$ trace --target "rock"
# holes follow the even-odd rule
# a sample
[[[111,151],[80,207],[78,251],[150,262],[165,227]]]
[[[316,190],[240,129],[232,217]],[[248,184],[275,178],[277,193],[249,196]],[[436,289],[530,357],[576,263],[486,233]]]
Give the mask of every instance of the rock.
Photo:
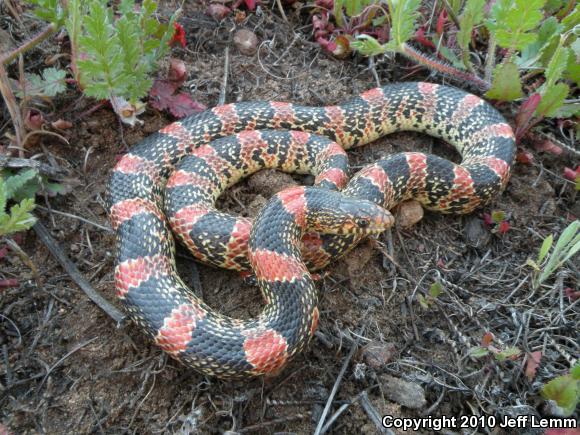
[[[380,370],[384,368],[384,366],[392,360],[396,352],[396,348],[394,344],[389,342],[384,343],[376,341],[372,341],[359,350],[359,356],[368,366],[376,370]]]
[[[540,417],[539,413],[533,407],[526,405],[521,405],[517,406],[510,406],[497,409],[498,419],[500,422],[505,417],[513,418],[514,419],[520,416],[530,416],[532,415],[539,419]],[[529,428],[519,428],[518,433],[522,435],[540,435],[544,433],[543,429],[539,428]]]
[[[383,382],[383,390],[386,396],[391,400],[398,403],[403,406],[413,409],[419,409],[425,406],[426,402],[425,393],[423,389],[420,385],[387,375],[382,375],[381,379]]]
[[[7,53],[15,48],[15,45],[10,34],[6,31],[2,29],[0,29],[0,53]]]
[[[365,267],[372,257],[374,252],[369,243],[361,244],[342,259],[346,264],[346,268],[349,279],[356,285],[362,284],[361,275],[365,273]]]
[[[286,188],[298,185],[296,181],[288,174],[271,169],[267,170],[262,170],[252,175],[248,181],[248,186],[255,192],[268,198]]]
[[[463,229],[463,236],[467,245],[476,248],[480,248],[486,246],[489,242],[491,238],[491,233],[486,229],[482,220],[474,216],[468,216],[466,224]]]
[[[267,202],[266,198],[260,195],[257,195],[251,202],[247,207],[248,216],[253,219],[258,213],[265,205]]]
[[[416,201],[405,201],[397,206],[396,217],[396,225],[400,228],[406,228],[410,227],[414,225],[422,219],[424,215],[424,211],[420,203]]]
[[[251,31],[247,29],[242,29],[237,30],[234,36],[234,42],[237,48],[241,54],[248,56],[252,56],[256,53],[258,44],[258,39],[256,35]]]

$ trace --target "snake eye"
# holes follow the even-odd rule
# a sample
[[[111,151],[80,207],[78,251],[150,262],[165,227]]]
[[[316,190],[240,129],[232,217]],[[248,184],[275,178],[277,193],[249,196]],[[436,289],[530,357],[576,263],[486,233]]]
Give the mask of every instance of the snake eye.
[[[360,218],[356,219],[356,224],[361,228],[365,228],[369,226],[370,224],[370,223],[369,219],[365,218]]]

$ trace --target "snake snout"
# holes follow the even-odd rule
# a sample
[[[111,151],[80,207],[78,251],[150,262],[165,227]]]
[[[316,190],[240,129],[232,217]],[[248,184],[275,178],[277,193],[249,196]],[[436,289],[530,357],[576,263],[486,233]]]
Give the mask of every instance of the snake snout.
[[[369,228],[369,233],[376,234],[380,233],[393,226],[395,222],[394,216],[388,211],[379,207],[379,211],[374,217]]]
[[[362,235],[367,235],[378,234],[389,228],[394,224],[395,220],[392,214],[387,210],[370,201],[355,199],[347,199],[341,205],[341,207],[348,218],[343,227],[346,233],[354,233]]]
[[[371,235],[372,234],[377,234],[382,232],[394,225],[395,221],[394,217],[390,212],[375,204],[372,203],[359,210],[359,215],[353,219],[358,233]]]

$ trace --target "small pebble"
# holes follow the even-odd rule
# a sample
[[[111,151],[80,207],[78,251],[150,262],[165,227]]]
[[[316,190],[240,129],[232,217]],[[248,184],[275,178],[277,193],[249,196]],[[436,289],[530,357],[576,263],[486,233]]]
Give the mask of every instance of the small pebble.
[[[466,224],[463,230],[463,236],[467,245],[476,248],[484,247],[489,243],[491,236],[490,232],[484,225],[483,221],[475,216],[468,216]]]
[[[376,370],[383,369],[385,365],[391,361],[396,352],[396,348],[394,344],[389,342],[384,343],[376,341],[372,341],[360,349],[359,354],[363,361],[370,367]]]
[[[383,382],[383,390],[388,398],[393,401],[398,403],[403,406],[413,409],[419,409],[425,406],[426,402],[424,389],[420,385],[387,375],[385,375],[380,377]]]
[[[237,48],[241,54],[248,56],[252,56],[256,53],[258,44],[258,39],[256,35],[251,31],[247,29],[239,29],[234,36],[234,42]]]
[[[424,211],[420,203],[416,201],[405,201],[398,206],[396,214],[396,223],[399,228],[406,228],[410,227],[414,225],[422,219],[424,215]]]

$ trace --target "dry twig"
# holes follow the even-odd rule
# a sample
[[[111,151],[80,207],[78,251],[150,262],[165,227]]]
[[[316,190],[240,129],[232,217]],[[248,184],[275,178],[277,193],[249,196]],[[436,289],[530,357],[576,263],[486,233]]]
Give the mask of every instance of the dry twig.
[[[77,285],[84,291],[86,295],[113,319],[118,326],[122,324],[125,319],[125,315],[110,303],[99,293],[98,293],[82,275],[76,266],[68,258],[62,250],[50,235],[47,229],[38,221],[33,228],[39,238],[47,247],[54,257],[58,260],[61,265]]]

